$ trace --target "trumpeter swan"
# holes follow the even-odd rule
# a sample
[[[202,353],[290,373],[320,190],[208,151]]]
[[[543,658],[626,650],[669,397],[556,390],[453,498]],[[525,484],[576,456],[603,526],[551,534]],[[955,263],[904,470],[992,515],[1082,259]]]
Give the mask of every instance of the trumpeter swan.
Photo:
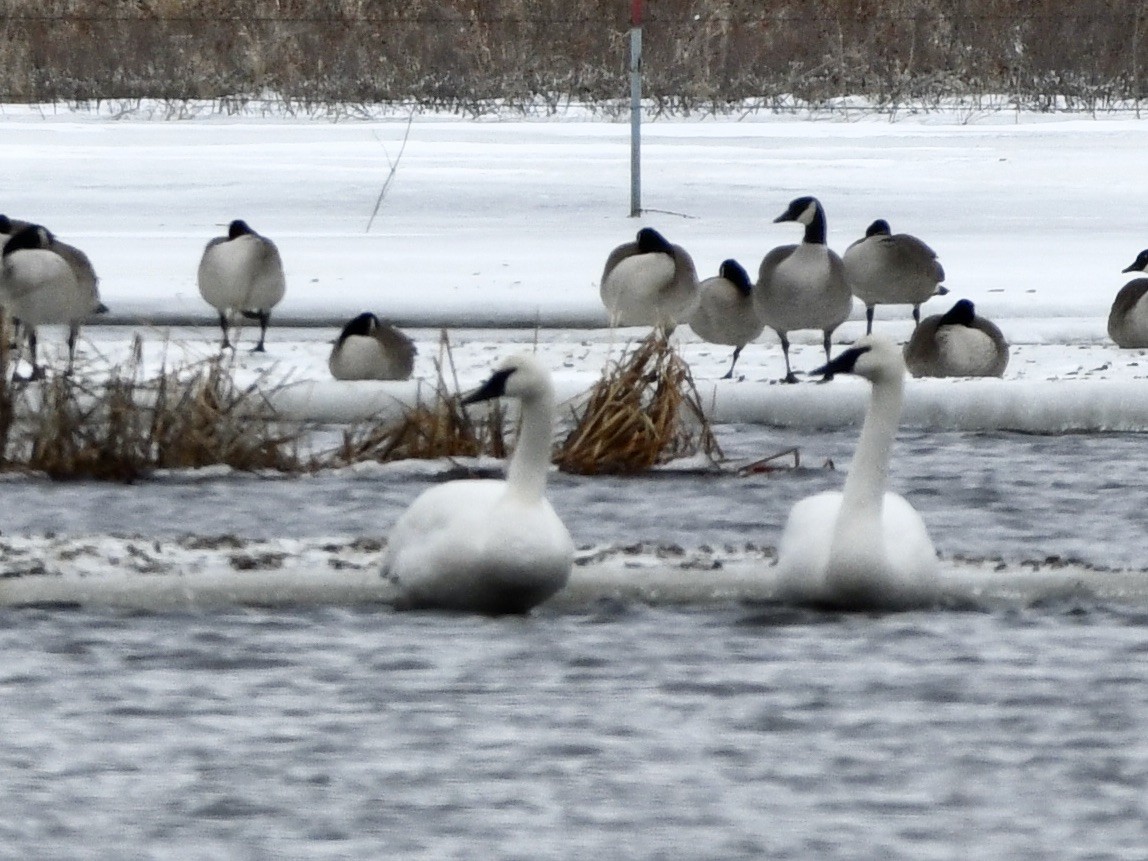
[[[777,333],[781,341],[786,367],[785,383],[797,382],[790,365],[788,332],[796,330],[813,329],[822,330],[825,353],[828,361],[833,331],[848,318],[852,305],[852,295],[847,283],[842,259],[826,245],[827,226],[824,209],[816,197],[804,196],[793,200],[785,211],[773,223],[796,222],[805,226],[802,243],[774,248],[762,260],[754,293],[754,302],[760,319]]]
[[[639,230],[635,241],[622,244],[609,253],[600,282],[600,297],[609,315],[611,326],[657,326],[668,332],[690,316],[696,304],[699,285],[696,270],[692,258],[680,245],[672,244],[657,230],[647,227]]]
[[[935,295],[945,295],[949,291],[940,284],[946,276],[934,250],[911,234],[893,234],[887,220],[877,219],[869,226],[864,237],[851,244],[843,256],[847,281],[853,294],[866,305],[866,334],[871,333],[875,306],[879,304],[911,304],[914,323],[920,324],[920,305]]]
[[[258,320],[260,324],[260,338],[252,352],[262,352],[271,311],[282,299],[285,293],[285,277],[280,254],[274,242],[253,230],[245,221],[237,219],[230,223],[227,236],[215,237],[208,242],[202,254],[198,269],[198,287],[203,298],[217,310],[222,330],[222,348],[230,347],[228,329],[230,314],[237,313]]]
[[[692,330],[706,342],[735,347],[730,367],[723,378],[732,378],[737,361],[744,346],[760,336],[765,324],[758,318],[752,298],[753,286],[745,270],[736,260],[728,259],[721,264],[718,276],[701,281],[698,306],[687,322]]]
[[[902,496],[885,490],[892,448],[899,421],[905,368],[899,347],[885,337],[866,335],[821,369],[827,376],[844,372],[866,378],[873,387],[859,440],[842,492],[822,492],[794,504],[779,543],[779,594],[783,599],[798,603],[852,610],[901,609],[927,605],[937,600],[937,556],[921,516]]]
[[[411,376],[417,351],[413,341],[405,334],[393,326],[382,323],[374,313],[364,312],[351,320],[345,325],[330,354],[328,364],[332,376],[339,380],[406,380]]]
[[[1000,329],[992,322],[976,314],[974,305],[970,300],[961,299],[944,315],[934,315],[927,318],[916,328],[905,348],[905,359],[909,372],[916,377],[1002,377],[1009,360],[1009,347]]]
[[[523,355],[505,361],[483,387],[463,400],[465,405],[506,395],[520,400],[521,428],[505,479],[457,480],[424,491],[397,521],[390,534],[383,562],[383,575],[399,587],[400,596],[395,606],[406,609],[440,609],[491,614],[524,613],[562,589],[570,574],[574,549],[570,534],[544,495],[551,453],[551,441],[555,412],[555,397],[549,373],[535,357]]]

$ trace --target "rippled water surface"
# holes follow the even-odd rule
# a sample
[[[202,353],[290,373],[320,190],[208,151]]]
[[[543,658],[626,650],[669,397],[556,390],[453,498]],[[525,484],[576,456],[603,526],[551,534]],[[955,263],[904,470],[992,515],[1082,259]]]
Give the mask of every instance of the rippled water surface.
[[[772,607],[661,609],[604,605],[578,614],[542,613],[524,620],[334,610],[145,616],[26,610],[0,615],[5,665],[1,683],[5,814],[0,823],[4,858],[567,858],[1018,859],[1143,857],[1148,831],[1148,613],[1124,608],[1065,604],[999,613],[928,613],[878,617],[804,614]]]

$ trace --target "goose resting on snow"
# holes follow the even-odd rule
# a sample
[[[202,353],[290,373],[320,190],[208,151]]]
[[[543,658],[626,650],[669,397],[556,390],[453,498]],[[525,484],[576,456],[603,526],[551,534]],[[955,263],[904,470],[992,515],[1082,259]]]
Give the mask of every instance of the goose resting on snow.
[[[774,248],[762,260],[754,293],[754,302],[759,318],[779,335],[786,366],[785,383],[798,382],[790,366],[788,333],[795,330],[816,329],[823,331],[825,353],[828,361],[833,331],[848,318],[853,302],[841,258],[826,246],[826,219],[823,207],[815,197],[796,198],[774,223],[794,221],[805,226],[802,243]]]
[[[555,407],[554,392],[549,373],[536,358],[524,355],[505,361],[483,387],[463,400],[464,405],[508,395],[520,399],[521,427],[505,480],[455,480],[424,491],[397,521],[390,534],[383,559],[383,576],[396,584],[401,594],[395,606],[401,609],[438,609],[492,614],[525,613],[563,588],[572,569],[574,545],[566,528],[544,495],[550,460]]]
[[[203,298],[218,311],[222,332],[222,348],[230,347],[228,328],[230,315],[236,312],[260,322],[260,338],[252,352],[265,352],[264,342],[272,308],[281,301],[285,293],[285,278],[281,258],[275,243],[253,230],[245,221],[236,219],[230,223],[227,236],[215,237],[208,242],[201,257],[198,270],[198,287]]]
[[[689,326],[700,338],[709,343],[734,346],[732,364],[722,379],[732,379],[737,360],[744,346],[761,335],[764,325],[758,317],[753,302],[753,286],[744,268],[736,260],[728,259],[721,264],[718,276],[706,279],[700,283],[699,303],[688,322]]]
[[[850,245],[843,256],[846,276],[853,294],[866,305],[867,334],[871,332],[875,306],[879,304],[911,304],[914,323],[920,323],[920,305],[935,295],[945,295],[949,291],[939,283],[946,277],[934,251],[917,237],[907,234],[893,234],[887,221],[879,218],[868,227],[865,237]]]
[[[1120,348],[1148,348],[1148,278],[1135,278],[1127,283],[1118,293],[1112,305],[1107,326],[1110,337]],[[1139,254],[1134,262],[1122,271],[1126,273],[1137,272],[1148,272],[1148,248]]]
[[[365,312],[350,320],[344,327],[330,354],[328,365],[333,377],[339,380],[408,380],[412,373],[417,349],[410,338],[395,327],[382,323],[374,313]]]
[[[905,348],[905,358],[908,369],[914,377],[1001,377],[1009,362],[1009,347],[999,328],[992,322],[975,314],[975,305],[970,300],[961,299],[945,315],[934,315],[927,318],[915,329]]]
[[[647,227],[639,230],[636,241],[622,244],[609,253],[600,282],[600,297],[609,315],[611,326],[657,326],[668,333],[680,322],[688,318],[696,304],[699,285],[695,266],[691,257],[681,246],[669,243],[657,230]]]
[[[899,347],[884,337],[866,335],[820,370],[828,377],[840,373],[859,375],[872,383],[871,396],[855,453],[842,491],[819,493],[794,504],[780,540],[778,568],[780,597],[796,603],[850,610],[897,610],[929,605],[937,600],[937,556],[920,514],[901,496],[886,490],[892,447],[899,423],[905,367]]]

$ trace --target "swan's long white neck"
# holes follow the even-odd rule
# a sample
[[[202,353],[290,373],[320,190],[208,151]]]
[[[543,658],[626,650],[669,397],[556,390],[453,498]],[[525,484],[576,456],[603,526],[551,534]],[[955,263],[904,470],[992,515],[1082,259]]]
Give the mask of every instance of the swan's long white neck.
[[[881,546],[881,515],[893,442],[898,428],[902,402],[903,382],[901,374],[884,376],[873,382],[869,406],[851,466],[844,485],[841,505],[833,539],[835,545],[844,545],[859,550],[861,545]]]
[[[507,479],[509,492],[526,502],[532,502],[542,498],[550,464],[555,405],[553,390],[548,385],[545,390],[521,399],[521,425],[515,448],[507,469]]]

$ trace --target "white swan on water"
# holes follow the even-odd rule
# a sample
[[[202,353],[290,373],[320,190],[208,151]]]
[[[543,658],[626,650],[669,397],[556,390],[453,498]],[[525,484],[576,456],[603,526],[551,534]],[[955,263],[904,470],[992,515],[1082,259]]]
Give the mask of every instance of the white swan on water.
[[[548,371],[535,357],[523,355],[505,361],[483,387],[463,400],[464,405],[506,395],[521,402],[521,427],[505,479],[457,480],[424,491],[401,516],[391,531],[383,560],[383,576],[393,582],[401,592],[395,606],[401,609],[436,609],[493,614],[524,613],[556,593],[566,584],[572,567],[574,546],[568,531],[544,495],[549,466],[556,400]]]
[[[937,555],[921,517],[903,497],[886,490],[891,451],[900,416],[905,368],[900,349],[887,338],[872,335],[864,337],[821,369],[827,376],[845,372],[863,377],[872,384],[871,396],[857,448],[842,491],[819,493],[794,504],[780,540],[778,570],[780,597],[791,602],[854,610],[905,609],[928,605],[937,601]]]

